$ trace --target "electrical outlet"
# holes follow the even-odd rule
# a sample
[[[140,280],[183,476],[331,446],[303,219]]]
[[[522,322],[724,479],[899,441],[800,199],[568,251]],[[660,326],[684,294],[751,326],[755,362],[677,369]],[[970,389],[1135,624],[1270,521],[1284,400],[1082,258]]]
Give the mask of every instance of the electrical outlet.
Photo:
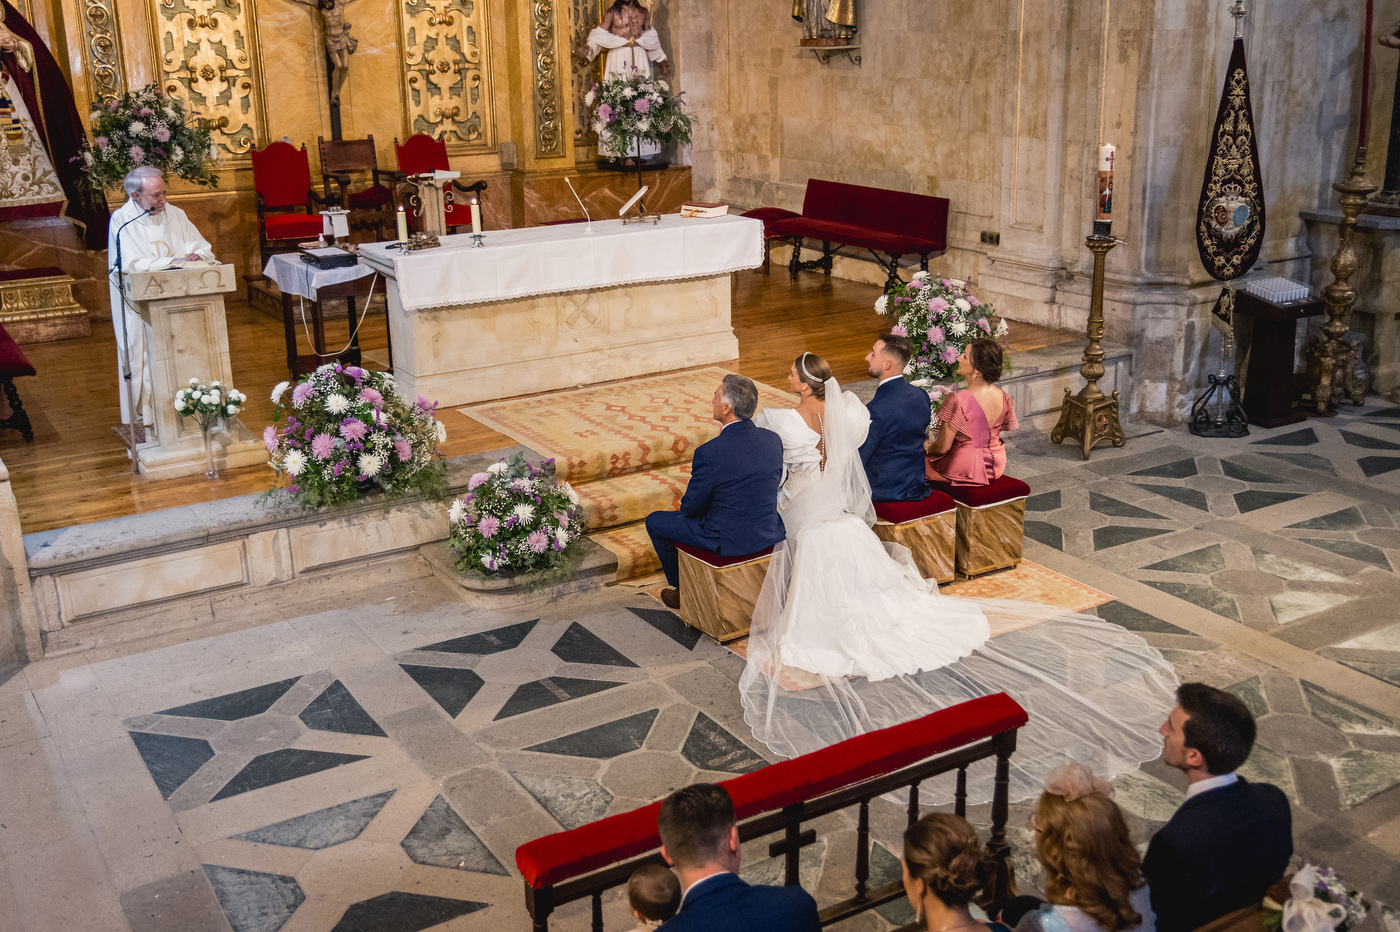
[[[993,246],[999,246],[1000,238],[999,232],[981,231],[980,238],[981,243]]]

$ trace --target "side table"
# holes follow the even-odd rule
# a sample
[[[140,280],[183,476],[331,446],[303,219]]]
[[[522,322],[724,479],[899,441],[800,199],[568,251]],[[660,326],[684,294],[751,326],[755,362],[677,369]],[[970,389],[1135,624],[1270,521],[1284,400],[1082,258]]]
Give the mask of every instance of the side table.
[[[376,286],[383,290],[383,284],[368,266],[359,266],[323,271],[302,261],[296,253],[271,256],[263,275],[278,285],[281,296],[289,374],[293,380],[332,360],[326,349],[323,302],[346,299],[350,340],[350,345],[333,360],[345,365],[360,365],[362,357],[358,336],[356,298],[367,300]],[[302,302],[307,306],[308,321],[314,353],[297,354],[297,338]],[[389,346],[389,367],[392,371],[392,342]]]
[[[1294,362],[1297,320],[1322,315],[1325,307],[1320,299],[1313,298],[1277,303],[1241,289],[1235,293],[1234,311],[1254,320],[1249,364],[1247,369],[1243,407],[1250,424],[1266,428],[1273,428],[1306,420],[1306,414],[1295,406],[1296,395]]]

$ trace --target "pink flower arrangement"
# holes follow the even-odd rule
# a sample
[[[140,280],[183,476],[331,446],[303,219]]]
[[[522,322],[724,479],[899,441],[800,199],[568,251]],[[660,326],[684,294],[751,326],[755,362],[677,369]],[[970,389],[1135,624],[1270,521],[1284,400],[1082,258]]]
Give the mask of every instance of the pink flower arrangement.
[[[929,328],[928,333],[928,338],[931,343],[936,344],[942,344],[946,338],[945,330],[940,326],[935,325]]]
[[[311,448],[313,456],[319,460],[325,460],[331,457],[335,450],[334,440],[330,434],[322,432],[315,435],[312,441]]]
[[[401,462],[408,462],[412,457],[412,448],[410,443],[404,439],[397,439],[394,444],[396,455]]]
[[[171,135],[169,129],[163,126],[158,126],[153,133],[153,137],[160,142],[165,142],[169,141]]]
[[[367,432],[366,425],[361,421],[355,418],[348,418],[341,422],[339,432],[340,436],[348,442],[357,442],[363,439]]]
[[[942,298],[936,298],[930,300],[928,305],[930,313],[940,313],[949,307],[949,302]]]
[[[987,318],[978,318],[976,321],[976,325],[986,334],[991,335],[991,326]]]
[[[479,472],[472,475],[469,481],[468,487],[469,491],[475,490],[490,479],[490,474],[486,472]]]
[[[138,145],[132,144],[127,152],[133,160],[138,164],[143,163],[145,158],[145,151]]]
[[[959,350],[954,346],[948,345],[943,348],[941,354],[941,358],[944,363],[949,364],[956,363],[960,355]]]
[[[301,407],[314,390],[314,385],[310,382],[302,382],[293,389],[292,398],[293,405],[296,407]]]
[[[382,406],[383,401],[383,397],[381,393],[372,387],[367,387],[361,390],[358,397],[362,400],[376,407]]]
[[[481,535],[486,538],[493,538],[499,530],[499,520],[493,516],[488,515],[480,519],[477,526]]]
[[[634,110],[639,113],[647,113],[650,108],[650,103],[648,99],[644,97],[638,97],[634,103]]]
[[[901,325],[895,325],[890,328],[890,332],[897,336],[908,336],[908,329]]]
[[[548,545],[548,536],[541,530],[536,529],[527,536],[526,542],[529,549],[532,553],[539,554],[544,552]]]
[[[106,149],[110,143],[106,136],[97,136],[94,141],[94,145],[101,149]]]
[[[601,104],[598,108],[598,116],[603,122],[608,123],[612,122],[613,118],[613,108],[607,104]]]
[[[267,425],[263,433],[263,439],[268,452],[273,453],[277,450],[278,444],[278,434],[276,428],[272,425]]]

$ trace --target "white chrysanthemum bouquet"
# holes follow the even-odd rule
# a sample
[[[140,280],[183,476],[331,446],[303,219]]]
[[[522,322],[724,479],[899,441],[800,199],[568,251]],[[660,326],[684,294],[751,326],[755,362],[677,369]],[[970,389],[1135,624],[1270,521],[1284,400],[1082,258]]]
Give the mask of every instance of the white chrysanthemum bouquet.
[[[928,272],[917,272],[908,284],[901,283],[890,288],[875,304],[876,312],[893,318],[892,332],[910,338],[912,356],[904,377],[918,385],[922,379],[924,387],[933,382],[957,376],[957,359],[969,343],[977,339],[1002,339],[1008,331],[1006,322],[997,318],[993,307],[982,302],[969,291],[964,281],[929,277]]]
[[[432,499],[446,496],[446,469],[437,445],[446,439],[445,426],[435,418],[436,403],[420,397],[410,404],[397,394],[391,374],[336,363],[321,366],[293,387],[286,381],[275,387],[271,400],[278,406],[263,438],[270,455],[269,465],[289,484],[268,494],[286,493],[307,508],[348,503],[377,488],[392,496],[414,493]]]
[[[176,413],[181,417],[195,417],[200,424],[202,432],[208,433],[218,421],[237,415],[246,399],[246,395],[236,389],[223,387],[217,379],[205,385],[197,378],[191,378],[188,386],[177,391],[173,402]]]
[[[208,122],[187,114],[181,99],[165,95],[157,84],[149,84],[98,106],[91,115],[91,142],[85,144],[80,154],[83,169],[94,192],[100,195],[104,189],[119,187],[127,173],[141,165],[154,167],[165,173],[205,187],[217,186],[218,176],[211,171],[211,161],[217,157],[217,149],[212,141],[212,127]]]
[[[586,105],[595,109],[591,129],[597,134],[599,154],[618,159],[634,155],[638,140],[661,145],[672,142],[686,146],[691,140],[691,122],[680,95],[668,96],[670,88],[666,81],[646,75],[638,69],[634,68],[608,76],[601,85],[595,84],[585,95]]]
[[[537,465],[529,463],[520,452],[470,477],[467,495],[454,501],[449,509],[450,543],[457,556],[457,571],[485,575],[521,574],[536,575],[547,581],[565,576],[573,568],[567,548],[585,532],[585,515],[578,496],[568,483],[557,483],[548,467],[554,461],[546,460]]]

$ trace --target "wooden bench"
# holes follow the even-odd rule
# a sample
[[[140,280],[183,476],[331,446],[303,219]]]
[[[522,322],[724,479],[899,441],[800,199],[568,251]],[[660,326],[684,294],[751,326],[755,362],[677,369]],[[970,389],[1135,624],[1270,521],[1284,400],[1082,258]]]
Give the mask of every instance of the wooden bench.
[[[922,576],[942,584],[951,582],[955,576],[956,502],[949,494],[934,490],[924,500],[905,502],[873,502],[877,519],[872,531],[883,541],[899,544],[907,548]]]
[[[797,214],[778,208],[764,208],[765,244],[769,233],[792,240],[794,250],[789,265],[790,278],[795,282],[799,271],[821,269],[830,276],[834,257],[843,245],[867,250],[888,273],[886,289],[899,282],[898,263],[903,255],[919,255],[921,269],[927,272],[929,259],[946,251],[949,199],[816,179],[810,179],[806,186],[802,213]],[[801,245],[804,238],[822,242],[822,258],[808,261],[801,260]]]
[[[11,429],[19,431],[26,442],[33,443],[33,431],[28,413],[24,411],[19,395],[13,381],[17,377],[36,375],[36,371],[18,345],[0,325],[0,388],[10,408],[10,416],[0,419],[0,430]]]
[[[935,483],[934,488],[951,496],[957,504],[956,572],[964,576],[971,577],[1017,566],[1021,560],[1024,531],[1025,500],[1030,494],[1030,486],[1018,479],[1004,475],[986,486],[964,487]]]
[[[709,635],[722,644],[748,635],[754,607],[765,578],[773,547],[751,555],[727,557],[684,544],[677,544],[680,604],[679,613],[683,622]]]

